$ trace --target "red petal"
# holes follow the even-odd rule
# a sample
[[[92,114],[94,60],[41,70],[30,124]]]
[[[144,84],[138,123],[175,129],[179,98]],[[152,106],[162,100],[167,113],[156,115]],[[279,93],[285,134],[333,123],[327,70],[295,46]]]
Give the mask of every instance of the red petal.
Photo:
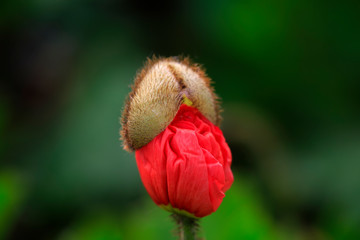
[[[174,134],[167,129],[166,130],[157,136],[157,137],[144,147],[137,151],[136,152],[136,159],[140,175],[143,183],[147,191],[156,204],[162,204],[166,205],[169,203],[168,198],[167,184],[166,161],[166,157],[163,152],[163,150],[168,143],[167,139]]]
[[[168,148],[166,148],[167,158],[167,165],[168,189],[169,199],[172,206],[181,209],[183,209],[200,217],[208,214],[214,211],[209,193],[209,185],[207,165],[205,157],[198,143],[195,132],[191,130],[181,129],[176,129],[176,133],[171,140]]]
[[[210,214],[216,210],[221,203],[224,196],[224,192],[229,189],[233,181],[233,176],[230,168],[231,162],[231,153],[220,129],[214,125],[202,115],[199,111],[194,108],[182,105],[174,120],[166,129],[147,145],[136,151],[136,158],[142,180],[146,189],[156,204],[162,204],[166,205],[170,203],[172,207],[188,211],[198,217],[202,217]]]

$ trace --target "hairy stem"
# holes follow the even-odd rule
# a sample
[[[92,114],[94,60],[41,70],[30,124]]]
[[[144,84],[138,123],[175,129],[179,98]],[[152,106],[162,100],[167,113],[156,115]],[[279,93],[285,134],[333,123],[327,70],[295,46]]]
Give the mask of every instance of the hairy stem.
[[[171,215],[174,219],[176,223],[178,228],[177,229],[179,237],[179,240],[195,240],[199,238],[197,238],[197,234],[199,227],[197,220],[198,221],[197,219],[178,214],[175,213]]]

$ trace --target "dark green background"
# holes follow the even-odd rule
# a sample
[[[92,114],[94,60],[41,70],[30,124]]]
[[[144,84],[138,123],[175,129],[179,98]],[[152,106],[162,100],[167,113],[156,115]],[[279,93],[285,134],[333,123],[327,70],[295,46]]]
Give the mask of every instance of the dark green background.
[[[166,213],[152,203],[141,183],[133,155],[122,150],[119,138],[119,119],[125,98],[136,72],[151,55],[170,56],[182,54],[205,66],[223,103],[223,131],[233,153],[233,167],[235,181],[217,212],[202,220],[202,234],[208,239],[282,239],[287,240],[360,239],[360,1],[272,0],[238,1],[192,0],[180,1],[83,0],[63,1],[55,0],[13,1],[7,0],[0,3],[0,232],[0,239],[55,239],[59,240],[170,239],[174,225]]]

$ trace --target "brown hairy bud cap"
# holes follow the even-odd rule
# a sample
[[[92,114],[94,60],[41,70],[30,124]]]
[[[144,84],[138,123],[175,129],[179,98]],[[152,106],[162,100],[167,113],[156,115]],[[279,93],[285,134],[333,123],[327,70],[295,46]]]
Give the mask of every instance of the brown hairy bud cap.
[[[181,59],[173,57],[168,58],[158,58],[148,59],[146,65],[137,75],[123,112],[121,121],[122,125],[122,129],[120,132],[124,145],[124,149],[129,151],[138,149],[147,144],[167,127],[174,118],[181,104],[185,103],[196,108],[208,119],[215,125],[219,125],[220,121],[218,99],[210,85],[211,81],[206,75],[199,65],[190,63],[188,58]]]

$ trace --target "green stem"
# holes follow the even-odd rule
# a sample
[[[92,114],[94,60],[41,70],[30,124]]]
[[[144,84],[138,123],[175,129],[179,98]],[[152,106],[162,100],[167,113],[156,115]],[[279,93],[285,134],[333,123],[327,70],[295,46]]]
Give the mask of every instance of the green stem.
[[[196,240],[197,238],[197,232],[199,227],[197,221],[197,219],[178,214],[174,213],[172,216],[177,224],[178,226],[178,228],[179,240]]]

